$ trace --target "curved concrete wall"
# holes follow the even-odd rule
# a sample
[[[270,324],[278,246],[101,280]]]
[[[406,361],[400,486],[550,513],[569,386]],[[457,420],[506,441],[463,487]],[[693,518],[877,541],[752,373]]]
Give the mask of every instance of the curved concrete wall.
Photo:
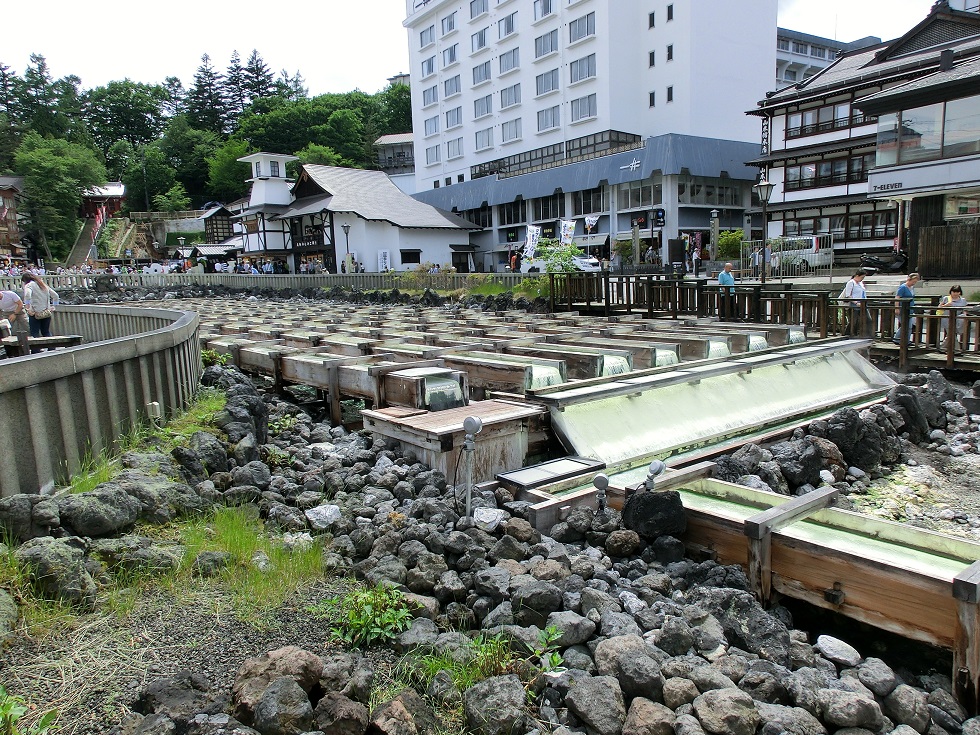
[[[0,466],[0,497],[22,492],[50,492],[56,483],[77,471],[87,454],[95,456],[112,445],[134,425],[147,419],[147,404],[158,401],[164,418],[186,406],[194,394],[202,372],[198,339],[199,318],[196,313],[161,309],[91,306],[61,306],[54,315],[54,333],[83,335],[85,342],[82,346],[0,361]]]

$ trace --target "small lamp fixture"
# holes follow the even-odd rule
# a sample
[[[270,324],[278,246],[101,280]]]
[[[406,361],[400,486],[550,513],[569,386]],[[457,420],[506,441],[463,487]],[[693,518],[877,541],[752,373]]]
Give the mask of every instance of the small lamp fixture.
[[[666,470],[666,464],[660,460],[653,460],[650,464],[648,470],[648,475],[645,481],[645,489],[652,492],[655,488],[655,484],[656,478]]]
[[[607,499],[607,489],[609,485],[609,480],[607,475],[600,473],[593,478],[593,484],[596,489],[596,494],[597,508],[599,513],[604,513],[606,509]]]

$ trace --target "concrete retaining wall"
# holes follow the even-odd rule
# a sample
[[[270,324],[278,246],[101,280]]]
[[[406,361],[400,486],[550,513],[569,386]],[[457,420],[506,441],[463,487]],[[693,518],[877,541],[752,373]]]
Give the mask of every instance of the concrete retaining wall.
[[[109,448],[135,425],[147,419],[147,404],[158,401],[164,418],[185,407],[193,396],[202,372],[198,342],[199,319],[196,313],[175,310],[92,306],[62,306],[56,311],[52,327],[56,334],[83,334],[86,343],[78,347],[0,361],[0,485],[0,497],[22,492],[50,492],[55,484],[78,470],[87,455],[95,456]]]

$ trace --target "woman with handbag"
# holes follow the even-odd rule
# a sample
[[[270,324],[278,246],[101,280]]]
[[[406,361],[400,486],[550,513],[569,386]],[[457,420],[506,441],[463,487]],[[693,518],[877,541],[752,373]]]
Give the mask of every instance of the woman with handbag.
[[[24,303],[28,315],[30,332],[31,337],[51,337],[51,322],[54,308],[59,302],[59,297],[56,291],[45,283],[42,278],[29,272],[25,272],[22,276],[22,282],[24,286]]]

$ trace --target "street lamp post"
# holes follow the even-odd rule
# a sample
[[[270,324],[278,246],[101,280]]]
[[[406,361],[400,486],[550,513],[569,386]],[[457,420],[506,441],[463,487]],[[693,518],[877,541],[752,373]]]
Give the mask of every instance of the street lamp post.
[[[350,224],[345,222],[342,226],[342,229],[345,235],[345,241],[346,255],[345,259],[346,267],[349,273],[351,266],[350,258],[349,241],[349,233],[351,228]]]
[[[767,230],[767,205],[773,191],[774,185],[767,180],[766,173],[763,172],[758,183],[753,187],[757,193],[761,202],[763,223],[761,282],[764,285],[766,281],[766,273],[768,266],[768,262],[766,257],[768,245]]]

